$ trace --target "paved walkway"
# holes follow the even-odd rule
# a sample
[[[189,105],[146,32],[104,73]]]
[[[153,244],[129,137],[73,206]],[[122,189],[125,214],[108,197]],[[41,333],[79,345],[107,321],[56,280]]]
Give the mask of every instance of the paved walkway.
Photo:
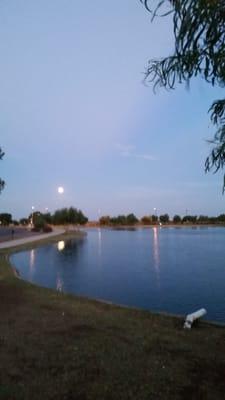
[[[65,229],[54,229],[54,231],[50,233],[46,233],[38,235],[11,240],[3,242],[0,243],[0,249],[4,249],[16,246],[22,245],[28,243],[34,242],[39,240],[44,239],[51,237],[52,237],[65,233]]]

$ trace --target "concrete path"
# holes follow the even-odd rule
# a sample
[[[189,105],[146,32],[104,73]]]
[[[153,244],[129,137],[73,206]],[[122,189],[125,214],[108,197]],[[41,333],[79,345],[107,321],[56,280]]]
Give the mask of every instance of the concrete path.
[[[46,233],[38,235],[11,240],[5,242],[1,242],[0,245],[0,249],[4,249],[29,243],[55,236],[65,233],[65,229],[54,229],[54,231],[50,233]]]

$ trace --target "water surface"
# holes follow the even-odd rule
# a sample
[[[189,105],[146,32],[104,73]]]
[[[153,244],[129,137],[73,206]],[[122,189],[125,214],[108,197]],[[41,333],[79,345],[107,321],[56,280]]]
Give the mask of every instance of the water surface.
[[[11,257],[12,262],[19,271],[23,278],[39,285],[70,293],[108,300],[117,303],[157,311],[164,311],[179,314],[185,314],[204,306],[207,310],[207,319],[225,322],[225,228],[148,228],[129,230],[89,229],[87,237],[81,239],[58,243],[15,254]]]

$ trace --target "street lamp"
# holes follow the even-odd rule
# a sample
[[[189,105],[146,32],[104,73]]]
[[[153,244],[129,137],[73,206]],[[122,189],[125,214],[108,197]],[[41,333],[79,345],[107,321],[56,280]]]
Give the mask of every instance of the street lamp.
[[[98,222],[100,222],[101,210],[102,209],[98,209]]]
[[[34,206],[30,207],[32,208],[32,212],[31,221],[31,225],[33,228],[33,215],[35,207]]]

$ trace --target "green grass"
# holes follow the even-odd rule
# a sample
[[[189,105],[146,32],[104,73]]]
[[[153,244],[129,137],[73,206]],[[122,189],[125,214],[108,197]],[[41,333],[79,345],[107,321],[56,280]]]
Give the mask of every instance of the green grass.
[[[183,331],[183,321],[177,317],[155,314],[139,310],[125,308],[60,293],[55,291],[34,286],[15,277],[9,263],[8,252],[2,252],[0,260],[0,399],[16,399],[27,400],[44,399],[109,400],[131,399],[140,400],[163,399],[225,400],[225,328],[213,324],[200,322],[190,331]]]

